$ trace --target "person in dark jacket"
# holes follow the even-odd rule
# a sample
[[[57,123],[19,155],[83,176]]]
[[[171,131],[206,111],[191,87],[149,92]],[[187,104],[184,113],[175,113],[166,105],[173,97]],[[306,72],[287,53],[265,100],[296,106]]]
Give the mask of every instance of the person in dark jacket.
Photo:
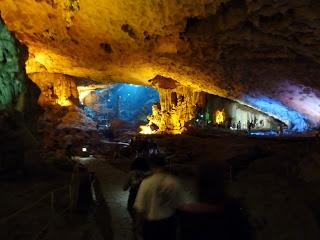
[[[225,240],[252,240],[251,235],[250,226],[239,202],[227,196],[224,182],[225,172],[223,166],[218,164],[206,163],[199,166],[196,176],[197,202],[187,204],[181,207],[178,212],[179,220],[179,228],[178,239],[183,240],[210,240],[214,239]]]
[[[148,164],[145,158],[139,157],[132,162],[130,171],[123,188],[124,191],[129,190],[129,194],[127,206],[127,210],[132,218],[134,216],[133,211],[133,207],[137,194],[140,185],[143,179],[149,175],[150,175],[150,169]]]

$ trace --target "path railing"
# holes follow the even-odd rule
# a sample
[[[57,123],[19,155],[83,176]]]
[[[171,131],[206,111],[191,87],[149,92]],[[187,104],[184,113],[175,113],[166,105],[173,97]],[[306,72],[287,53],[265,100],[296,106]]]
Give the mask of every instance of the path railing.
[[[29,204],[18,210],[12,214],[4,218],[0,219],[0,239],[4,239],[8,240],[13,239],[36,240],[40,238],[47,229],[49,225],[55,216],[59,215],[64,214],[71,209],[73,200],[72,193],[72,185],[70,184],[64,186],[60,188],[55,189],[45,194],[33,203]]]

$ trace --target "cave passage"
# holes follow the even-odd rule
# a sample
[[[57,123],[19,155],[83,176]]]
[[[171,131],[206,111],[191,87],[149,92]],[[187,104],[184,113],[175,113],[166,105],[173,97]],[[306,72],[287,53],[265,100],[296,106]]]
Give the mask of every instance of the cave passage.
[[[111,120],[117,119],[133,123],[143,123],[147,121],[147,117],[151,112],[152,106],[154,103],[159,102],[159,95],[156,89],[146,86],[120,83],[111,85],[105,88],[100,88],[90,92],[83,99],[83,107],[87,115],[96,121],[99,126],[108,126]]]
[[[19,0],[0,0],[0,194],[0,240],[58,239],[79,240],[177,239],[202,240],[220,239],[273,240],[320,240],[320,226],[320,1],[206,0]],[[171,234],[163,236],[170,228]]]

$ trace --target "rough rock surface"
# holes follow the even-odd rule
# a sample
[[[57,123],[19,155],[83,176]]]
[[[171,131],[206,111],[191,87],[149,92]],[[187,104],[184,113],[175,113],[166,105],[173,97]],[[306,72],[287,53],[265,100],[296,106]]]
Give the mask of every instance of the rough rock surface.
[[[320,30],[319,1],[282,0],[277,1],[261,0],[156,0],[150,1],[134,0],[51,0],[5,0],[0,2],[1,15],[10,30],[16,34],[17,38],[29,47],[30,55],[27,65],[27,73],[48,72],[60,73],[103,81],[120,81],[146,84],[148,80],[160,75],[174,79],[185,85],[212,93],[242,100],[244,95],[258,96],[262,94],[280,101],[302,114],[316,112],[305,116],[314,125],[320,122],[319,92],[315,90],[320,88],[318,79],[320,75],[319,64],[320,60],[319,49]],[[281,88],[288,80],[291,86],[297,86],[299,90],[294,96],[291,89]]]
[[[61,106],[69,106],[75,104],[79,102],[79,96],[76,83],[72,77],[60,74],[40,73],[37,73],[29,75],[33,82],[37,84],[41,91],[41,94],[38,100],[38,103],[43,106],[48,105],[53,105],[57,104]]]
[[[243,199],[248,209],[250,221],[255,231],[255,239],[297,239],[308,239],[312,240],[318,239],[319,233],[319,211],[317,202],[319,201],[319,192],[316,187],[319,182],[319,171],[318,154],[315,158],[305,157],[302,161],[291,154],[291,156],[286,156],[288,161],[281,159],[281,161],[276,157],[257,160],[249,166],[249,168],[242,173],[231,186],[232,192]],[[310,170],[312,166],[315,170]]]
[[[16,41],[10,32],[9,32],[0,19],[0,109],[16,105],[19,96],[23,89],[23,85],[25,81],[24,69],[21,68],[19,63],[20,53]]]
[[[159,93],[160,97],[160,104],[155,104],[152,109],[152,115],[147,118],[150,120],[149,125],[153,125],[157,126],[159,132],[165,132],[169,133],[178,134],[186,130],[186,126],[188,122],[196,116],[196,106],[201,100],[201,93],[193,91],[193,89],[189,87],[182,85],[172,79],[158,76],[150,81],[154,87],[158,88]]]

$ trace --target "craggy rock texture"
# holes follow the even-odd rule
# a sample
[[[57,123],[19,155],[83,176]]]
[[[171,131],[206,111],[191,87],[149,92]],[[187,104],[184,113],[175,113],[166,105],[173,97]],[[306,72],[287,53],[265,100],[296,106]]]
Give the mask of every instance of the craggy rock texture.
[[[29,75],[33,82],[37,84],[37,85],[41,90],[41,94],[38,100],[38,102],[41,106],[50,105],[70,106],[79,102],[79,96],[77,88],[75,81],[72,77],[60,74],[40,73],[37,73]]]
[[[148,80],[158,75],[174,79],[184,85],[215,94],[246,101],[244,96],[249,95],[255,97],[262,95],[273,98],[284,103],[288,107],[301,113],[308,119],[311,125],[320,123],[319,84],[320,72],[319,68],[320,4],[318,0],[283,0],[279,1],[261,0],[157,0],[148,1],[142,0],[21,0],[1,0],[0,5],[1,15],[10,30],[16,34],[17,38],[29,47],[30,55],[27,65],[27,73],[42,72],[59,73],[98,80],[103,82],[118,81],[147,84]],[[294,96],[291,90],[281,88],[284,82],[290,81],[290,86],[297,86],[301,89],[312,89],[308,92],[298,90]],[[315,104],[309,102],[310,97]],[[313,111],[316,113],[305,115]]]
[[[263,240],[272,239],[290,239],[295,240],[304,239],[315,240],[319,238],[319,210],[318,203],[320,195],[317,186],[319,183],[319,154],[311,155],[300,155],[296,153],[292,154],[286,153],[281,160],[275,157],[260,159],[250,165],[236,180],[231,186],[232,192],[243,199],[248,208],[249,218],[252,225],[255,230],[255,239]]]
[[[196,106],[201,100],[201,93],[195,91],[194,92],[192,88],[184,86],[172,79],[159,76],[151,80],[152,85],[158,89],[160,97],[160,104],[153,105],[152,111],[152,115],[147,118],[150,120],[149,125],[154,125],[158,127],[158,132],[164,132],[168,133],[179,134],[186,130],[187,124],[190,120],[196,117]]]
[[[4,110],[0,115],[4,114],[7,111],[14,115],[19,113],[12,113],[13,108],[14,109],[25,114],[17,117],[22,117],[21,121],[27,124],[31,130],[35,130],[36,121],[41,110],[37,103],[37,100],[40,93],[39,88],[26,76],[25,69],[25,64],[28,54],[25,46],[21,45],[7,29],[0,18],[0,110]]]
[[[0,20],[0,109],[3,109],[11,106],[11,107],[16,105],[19,97],[23,89],[23,85],[25,81],[24,69],[22,69],[19,63],[20,52],[15,39]]]

